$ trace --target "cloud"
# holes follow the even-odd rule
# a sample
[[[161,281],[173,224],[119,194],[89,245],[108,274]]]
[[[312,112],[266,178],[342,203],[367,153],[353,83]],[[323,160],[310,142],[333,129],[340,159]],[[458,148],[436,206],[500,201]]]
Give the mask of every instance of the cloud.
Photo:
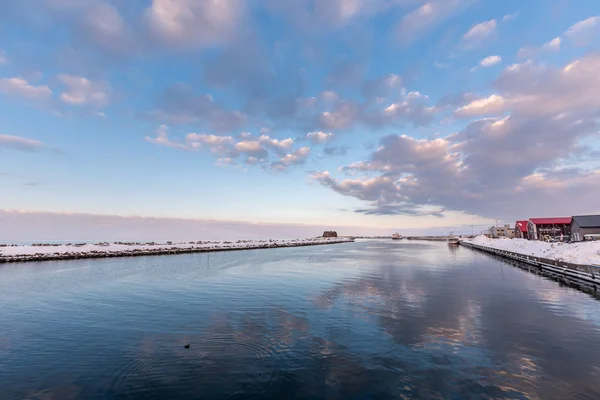
[[[331,133],[327,133],[320,131],[318,132],[311,132],[307,133],[306,138],[314,144],[320,144],[324,143],[333,139],[334,135]]]
[[[399,42],[404,46],[408,46],[426,37],[433,31],[443,22],[455,15],[474,2],[473,0],[435,0],[427,2],[415,10],[404,16],[395,27],[395,35]]]
[[[110,4],[100,1],[96,1],[89,7],[77,18],[78,24],[77,30],[82,32],[83,36],[91,43],[105,50],[121,53],[133,51],[136,44],[134,34],[116,8]]]
[[[106,54],[130,55],[139,51],[141,46],[139,34],[125,21],[118,8],[109,1],[97,0],[84,0],[80,1],[70,0],[47,0],[42,2],[44,17],[50,19],[53,24],[59,24],[73,35],[74,40],[89,46]],[[35,14],[28,12],[29,17]]]
[[[581,47],[585,46],[600,36],[600,16],[594,16],[581,21],[580,21],[568,28],[564,35],[564,36],[572,41],[576,45]]]
[[[558,38],[553,39],[545,44],[543,45],[542,49],[544,50],[557,51],[560,49],[561,43],[562,42],[560,37],[556,37]]]
[[[409,92],[399,101],[391,104],[385,108],[383,114],[368,115],[364,117],[371,122],[376,125],[384,123],[388,120],[406,119],[410,121],[416,126],[420,126],[427,125],[434,120],[436,111],[435,107],[429,107],[425,104],[428,99],[428,97],[418,92]]]
[[[520,64],[515,64],[505,68],[494,84],[500,93],[475,100],[455,110],[455,116],[460,117],[493,116],[514,109],[523,114],[540,115],[557,115],[572,112],[592,112],[600,108],[600,98],[596,95],[600,89],[600,77],[596,72],[600,66],[600,55],[593,54],[572,62],[561,68],[535,64],[531,62]]]
[[[249,141],[243,141],[239,142],[234,145],[234,149],[238,152],[257,159],[262,160],[266,159],[268,156],[268,151],[260,142],[256,141],[252,141],[248,140]]]
[[[185,150],[189,150],[194,149],[186,144],[173,141],[168,137],[168,127],[165,125],[161,125],[156,132],[156,137],[145,136],[146,141],[162,146],[178,149]]]
[[[394,90],[400,90],[402,83],[402,77],[392,73],[381,77],[380,77],[364,81],[361,86],[361,91],[364,97],[368,99],[385,98],[391,95]]]
[[[5,51],[1,49],[0,50],[0,66],[4,65],[8,63],[8,59]]]
[[[488,115],[496,115],[502,113],[505,109],[506,100],[501,96],[493,94],[488,97],[475,100],[457,109],[454,114],[457,117],[461,118]]]
[[[323,154],[327,156],[341,156],[346,155],[349,148],[348,146],[327,146],[323,148]]]
[[[205,126],[218,132],[229,132],[240,128],[246,120],[246,115],[238,110],[229,110],[217,103],[210,94],[197,94],[191,86],[180,83],[169,85],[158,96],[156,103],[156,108],[144,114],[145,116],[160,122],[167,122],[171,124],[197,124],[205,128]]]
[[[499,63],[503,60],[502,59],[501,57],[496,55],[492,55],[485,58],[478,63],[482,67],[490,67]]]
[[[546,52],[555,52],[560,50],[561,46],[568,42],[578,47],[584,47],[594,42],[594,41],[600,34],[600,16],[594,16],[578,22],[570,27],[560,36],[555,38],[539,47],[524,47],[519,49],[518,56],[522,58],[532,58],[537,56]]]
[[[144,140],[159,145],[182,150],[195,151],[206,147],[212,155],[218,157],[216,165],[221,166],[227,166],[236,165],[241,157],[246,165],[258,165],[278,171],[284,170],[291,166],[304,164],[310,152],[309,147],[303,147],[289,153],[295,141],[291,138],[281,139],[272,138],[264,133],[257,137],[245,131],[239,136],[242,140],[238,140],[232,136],[224,136],[200,133],[188,133],[183,141],[170,139],[168,135],[168,129],[167,125],[162,125],[157,129],[155,137],[146,136]],[[277,159],[269,164],[272,157]]]
[[[179,47],[210,47],[224,43],[231,39],[239,26],[245,10],[246,2],[242,0],[208,0],[204,1],[188,0],[153,0],[151,6],[146,9],[145,18],[151,32],[157,40],[167,45]]]
[[[106,82],[94,82],[84,77],[65,74],[59,74],[58,79],[67,89],[60,94],[60,100],[69,105],[82,106],[88,105],[92,107],[99,108],[106,107],[110,99],[110,85]]]
[[[390,135],[381,140],[377,149],[365,160],[344,166],[340,171],[351,178],[336,178],[328,172],[313,172],[313,179],[333,191],[368,203],[368,207],[357,208],[357,212],[381,215],[399,213],[419,215],[423,213],[443,215],[447,212],[459,212],[486,217],[525,218],[536,215],[552,215],[597,212],[597,204],[592,200],[600,194],[600,171],[597,164],[589,162],[593,150],[586,146],[586,140],[599,134],[600,100],[596,94],[600,89],[600,78],[596,72],[600,67],[599,55],[589,55],[559,68],[533,62],[515,64],[504,69],[494,84],[497,93],[470,101],[466,95],[447,100],[447,104],[456,104],[463,99],[468,101],[454,112],[458,118],[488,117],[469,122],[464,129],[445,137],[430,139],[418,139],[403,135]],[[576,204],[568,200],[574,190],[578,193]],[[515,209],[514,200],[518,198],[519,207]]]
[[[268,136],[263,134],[259,138],[259,143],[266,148],[272,150],[277,154],[281,156],[285,155],[285,152],[294,144],[294,140],[292,138],[288,138],[283,140],[273,139]]]
[[[42,142],[37,140],[3,134],[0,134],[0,148],[8,148],[23,151],[34,152],[48,147]]]
[[[341,29],[351,24],[356,24],[383,12],[410,2],[410,0],[335,0],[321,1],[289,0],[285,1],[273,0],[267,0],[264,7],[275,16],[282,17],[296,29],[306,35],[313,35],[320,32]]]
[[[49,100],[52,96],[52,91],[47,85],[36,86],[32,85],[24,79],[19,77],[12,78],[0,78],[0,92],[10,96],[18,97],[29,100]]]
[[[466,48],[470,48],[479,47],[485,44],[490,39],[494,37],[497,33],[497,21],[494,19],[490,19],[492,20],[482,22],[473,26],[468,32],[464,34],[462,38],[461,45]]]
[[[291,166],[298,165],[303,165],[306,161],[310,153],[310,147],[302,147],[289,154],[287,154],[279,160],[271,164],[271,168],[274,170],[281,171],[285,170]]]
[[[515,12],[515,13],[506,15],[502,18],[502,22],[509,22],[515,19],[519,16],[519,12]]]

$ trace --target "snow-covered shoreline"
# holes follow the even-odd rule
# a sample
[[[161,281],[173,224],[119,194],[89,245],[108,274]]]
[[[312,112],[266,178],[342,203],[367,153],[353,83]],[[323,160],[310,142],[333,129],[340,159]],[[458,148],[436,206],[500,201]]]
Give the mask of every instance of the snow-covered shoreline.
[[[460,240],[466,243],[493,248],[499,250],[503,250],[521,254],[527,256],[531,256],[575,264],[600,266],[600,241],[571,243],[550,243],[539,241],[520,239],[491,239],[481,235],[471,239]]]
[[[202,252],[242,250],[269,248],[308,246],[353,242],[352,238],[318,238],[279,240],[254,240],[220,241],[175,242],[157,243],[153,242],[141,243],[136,242],[128,243],[119,242],[111,243],[106,242],[93,244],[84,243],[74,244],[36,244],[27,246],[13,245],[0,245],[0,263],[15,262],[77,259],[157,255]]]

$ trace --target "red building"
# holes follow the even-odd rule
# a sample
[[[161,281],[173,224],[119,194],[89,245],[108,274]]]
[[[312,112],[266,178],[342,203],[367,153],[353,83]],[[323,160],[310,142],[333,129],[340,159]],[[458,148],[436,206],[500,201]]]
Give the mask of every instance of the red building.
[[[570,228],[572,217],[555,217],[551,218],[530,218],[528,224],[528,238],[531,240],[544,240],[548,238],[564,240],[571,235],[571,228]]]
[[[516,221],[515,226],[515,238],[529,239],[528,238],[528,220],[522,220],[520,221]]]

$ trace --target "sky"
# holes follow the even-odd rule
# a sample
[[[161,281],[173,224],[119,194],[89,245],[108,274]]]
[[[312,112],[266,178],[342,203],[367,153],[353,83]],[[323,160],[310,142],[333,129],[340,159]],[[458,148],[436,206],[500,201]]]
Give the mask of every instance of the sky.
[[[347,234],[432,233],[481,230],[493,224],[543,216],[567,216],[600,212],[600,2],[593,0],[505,0],[151,0],[0,0],[0,240],[59,239],[78,237],[118,238],[191,236],[250,237],[303,236],[327,228]]]

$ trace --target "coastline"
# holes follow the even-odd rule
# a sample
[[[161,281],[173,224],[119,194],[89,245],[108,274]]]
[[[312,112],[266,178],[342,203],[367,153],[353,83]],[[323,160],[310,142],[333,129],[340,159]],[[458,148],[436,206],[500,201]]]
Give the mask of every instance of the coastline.
[[[600,242],[554,243],[549,243],[541,241],[518,239],[491,239],[481,235],[471,239],[462,239],[460,244],[469,244],[482,247],[519,254],[525,257],[535,257],[561,263],[600,267]]]
[[[161,244],[152,242],[146,243],[124,243],[120,242],[89,244],[85,243],[60,245],[46,244],[39,244],[27,246],[5,245],[0,245],[0,264],[7,263],[32,262],[122,257],[173,255],[177,254],[248,250],[337,244],[354,242],[354,238],[319,238],[280,240],[239,240],[234,242],[226,241],[206,241],[175,243],[169,242]]]

